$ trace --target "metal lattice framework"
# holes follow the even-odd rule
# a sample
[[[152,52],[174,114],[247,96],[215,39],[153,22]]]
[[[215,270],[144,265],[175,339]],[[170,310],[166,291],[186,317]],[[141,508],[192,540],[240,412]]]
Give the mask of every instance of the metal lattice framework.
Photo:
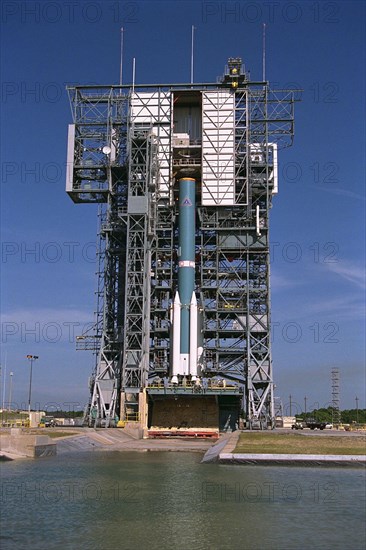
[[[291,146],[293,134],[294,91],[272,91],[266,82],[256,83],[243,79],[234,90],[224,82],[216,84],[159,85],[132,88],[128,86],[78,87],[69,89],[74,122],[70,129],[69,140],[67,190],[74,202],[102,203],[100,216],[98,309],[94,333],[81,335],[77,347],[96,351],[96,364],[91,381],[91,397],[85,419],[92,425],[114,425],[116,418],[125,418],[127,409],[138,412],[138,396],[155,379],[169,376],[171,361],[171,312],[177,281],[177,260],[176,177],[182,164],[190,165],[202,189],[197,208],[196,255],[196,290],[200,315],[203,352],[201,363],[202,373],[209,377],[220,377],[243,389],[248,426],[274,426],[273,381],[270,336],[270,304],[269,211],[273,194],[276,190],[277,148]],[[195,143],[195,155],[188,159],[173,158],[172,145],[174,97],[179,92],[200,95],[202,104],[202,143]]]
[[[125,289],[125,262],[127,235],[126,221],[120,214],[126,210],[128,182],[126,170],[127,144],[127,113],[128,97],[109,89],[93,89],[85,94],[83,89],[73,88],[69,90],[74,122],[68,134],[74,137],[73,153],[68,155],[68,191],[74,202],[85,203],[102,203],[99,213],[100,221],[100,230],[98,242],[98,284],[96,322],[93,329],[77,338],[77,349],[92,350],[96,355],[96,363],[90,382],[91,397],[85,415],[90,423],[99,424],[102,418],[106,426],[114,423],[119,404],[121,361],[121,347],[123,339]]]
[[[332,393],[333,421],[335,424],[339,424],[341,422],[340,403],[340,395],[339,390],[340,374],[338,368],[332,368],[331,371]]]

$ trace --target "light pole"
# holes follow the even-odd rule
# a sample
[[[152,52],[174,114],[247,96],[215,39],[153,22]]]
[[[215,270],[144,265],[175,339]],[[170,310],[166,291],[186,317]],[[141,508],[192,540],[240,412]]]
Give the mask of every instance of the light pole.
[[[1,391],[2,375],[2,367],[0,363],[0,389]],[[1,409],[1,422],[0,426],[3,426],[3,409]],[[0,394],[1,396],[1,392],[0,390]]]
[[[32,381],[32,377],[33,361],[34,361],[40,358],[39,357],[34,355],[28,355],[26,356],[30,363],[30,375],[29,390],[28,407],[28,411],[30,417],[31,403],[31,393]]]
[[[2,404],[2,410],[6,409],[5,408],[5,402],[6,384],[6,361],[4,366],[3,383],[3,387]]]
[[[8,408],[9,412],[11,410],[11,406],[12,390],[12,386],[13,372],[10,372],[10,376],[9,393],[9,401]]]

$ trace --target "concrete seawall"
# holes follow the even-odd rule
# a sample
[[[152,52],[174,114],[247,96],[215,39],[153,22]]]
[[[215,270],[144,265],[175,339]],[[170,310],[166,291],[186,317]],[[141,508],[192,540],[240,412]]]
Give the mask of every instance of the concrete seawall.
[[[48,456],[61,455],[76,452],[105,451],[115,451],[126,452],[137,451],[141,452],[152,451],[173,451],[206,453],[202,459],[202,463],[210,463],[260,465],[329,466],[359,466],[364,467],[366,463],[366,455],[332,455],[310,454],[286,454],[234,453],[241,431],[221,435],[219,440],[214,446],[212,440],[178,439],[141,439],[141,434],[132,427],[126,430],[83,428],[72,434],[53,439],[46,435],[29,434],[20,429],[12,429],[10,433],[2,433],[0,440],[0,458],[4,459],[27,458],[36,458]]]
[[[285,454],[271,453],[267,454],[255,453],[235,453],[233,452],[236,447],[240,436],[240,432],[235,432],[229,440],[218,456],[218,462],[224,464],[270,465],[317,466],[349,466],[364,467],[366,463],[366,455],[338,455],[306,454]]]
[[[218,462],[222,464],[235,464],[258,465],[314,466],[352,466],[365,467],[366,463],[366,455],[321,455],[299,454],[247,454],[219,453]]]
[[[208,450],[202,460],[202,463],[216,462],[226,464],[261,465],[308,466],[342,466],[365,467],[366,463],[366,455],[333,455],[311,454],[279,454],[273,453],[269,454],[253,453],[234,453],[240,434],[239,430],[229,435],[221,437],[217,444]]]
[[[10,458],[20,457],[29,458],[37,458],[56,455],[56,443],[47,435],[36,435],[23,433],[21,429],[11,429],[10,435],[2,435],[0,439],[0,454]]]

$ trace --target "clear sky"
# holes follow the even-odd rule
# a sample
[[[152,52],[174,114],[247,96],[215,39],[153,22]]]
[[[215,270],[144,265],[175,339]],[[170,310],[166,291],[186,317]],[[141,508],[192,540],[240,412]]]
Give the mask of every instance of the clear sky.
[[[290,398],[302,409],[307,396],[307,409],[331,404],[331,368],[340,368],[340,408],[354,408],[357,395],[360,408],[365,406],[364,292],[365,212],[365,3],[361,1],[203,1],[51,1],[3,1],[1,5],[2,30],[1,147],[2,190],[2,284],[1,353],[2,373],[0,401],[6,379],[5,402],[9,397],[11,371],[13,403],[27,403],[29,380],[28,353],[40,356],[33,368],[32,404],[58,404],[63,408],[84,405],[88,397],[88,379],[94,363],[89,352],[75,352],[75,337],[94,318],[96,281],[95,274],[96,205],[74,205],[65,192],[66,138],[71,116],[65,84],[118,84],[119,76],[120,28],[125,27],[124,83],[131,82],[133,56],[136,60],[136,83],[189,82],[191,25],[195,25],[195,82],[211,82],[221,75],[228,57],[241,56],[253,79],[262,79],[262,23],[267,25],[267,77],[273,86],[302,88],[302,101],[296,105],[294,147],[279,152],[280,187],[271,212],[273,358],[276,393],[287,407]]]

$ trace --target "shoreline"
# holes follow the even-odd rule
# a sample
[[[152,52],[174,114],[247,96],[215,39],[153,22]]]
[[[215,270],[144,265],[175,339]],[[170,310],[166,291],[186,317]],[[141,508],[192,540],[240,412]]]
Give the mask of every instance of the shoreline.
[[[323,455],[289,454],[246,454],[220,453],[217,461],[221,464],[236,464],[272,466],[274,465],[293,466],[340,466],[365,467],[366,463],[366,455]]]
[[[52,438],[52,443],[57,445],[57,455],[65,455],[77,452],[87,453],[94,452],[194,452],[203,454],[202,463],[211,463],[245,465],[256,465],[333,466],[353,466],[364,467],[366,463],[366,455],[343,455],[272,453],[234,453],[241,431],[222,434],[217,441],[197,439],[186,440],[178,438],[160,439],[139,439],[121,430],[111,429],[104,429],[85,428],[72,435],[66,435],[59,438]],[[26,456],[15,452],[10,449],[0,449],[0,461],[2,462],[29,458]],[[45,430],[41,432],[46,436]]]
[[[241,432],[234,432],[224,447],[216,455],[216,462],[221,464],[252,465],[270,466],[279,465],[287,466],[291,465],[296,466],[341,466],[364,467],[366,464],[366,455],[330,455],[319,454],[261,453],[233,453],[237,445]]]

